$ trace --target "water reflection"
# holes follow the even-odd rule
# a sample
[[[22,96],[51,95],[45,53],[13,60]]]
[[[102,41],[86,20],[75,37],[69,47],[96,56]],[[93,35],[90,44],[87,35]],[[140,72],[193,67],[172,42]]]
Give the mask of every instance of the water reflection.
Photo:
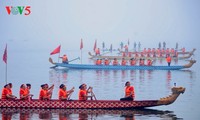
[[[138,81],[143,83],[145,81],[153,80],[156,78],[157,80],[158,76],[160,78],[164,77],[166,81],[166,85],[169,89],[171,84],[171,83],[177,75],[187,75],[188,78],[188,75],[190,79],[193,79],[194,77],[195,76],[193,71],[187,70],[176,70],[172,72],[171,70],[155,71],[157,70],[77,70],[59,69],[52,69],[49,71],[49,75],[50,83],[55,83],[55,81],[60,83],[60,82],[65,84],[69,78],[72,79],[76,79],[73,77],[77,77],[81,82],[88,78],[91,79],[91,78],[98,81],[101,80],[117,80],[119,79],[123,82],[131,80],[138,80]]]
[[[133,120],[144,119],[145,117],[147,118],[151,117],[153,119],[160,118],[171,119],[175,119],[177,118],[173,111],[165,111],[149,109],[143,109],[123,110],[113,110],[93,109],[20,109],[8,108],[4,108],[0,110],[0,111],[2,118],[2,120],[16,120],[21,119],[19,120],[36,119],[43,119],[48,120],[52,119],[59,118],[59,120],[75,119],[84,120],[89,120],[87,119],[93,120],[102,118],[107,119],[113,118],[115,119],[120,118],[118,119]]]

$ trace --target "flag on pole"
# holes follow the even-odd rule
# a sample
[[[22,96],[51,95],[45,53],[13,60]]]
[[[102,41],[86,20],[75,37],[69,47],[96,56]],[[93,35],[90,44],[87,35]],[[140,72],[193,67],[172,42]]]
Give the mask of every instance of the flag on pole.
[[[93,50],[95,51],[97,46],[96,47],[97,41],[96,39],[95,42]]]
[[[84,48],[83,47],[83,42],[81,38],[80,49]]]
[[[61,45],[60,45],[49,54],[51,55],[55,54],[60,53],[60,51]]]
[[[7,43],[6,45],[3,56],[3,60],[7,65]]]

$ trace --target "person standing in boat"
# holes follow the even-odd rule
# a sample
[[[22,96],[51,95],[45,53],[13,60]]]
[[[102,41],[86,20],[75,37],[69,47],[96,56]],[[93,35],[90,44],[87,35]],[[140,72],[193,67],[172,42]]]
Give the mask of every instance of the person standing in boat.
[[[1,99],[5,100],[8,99],[17,99],[17,97],[11,94],[10,89],[10,85],[8,84],[6,84],[3,89],[2,92]]]
[[[133,101],[135,99],[135,95],[134,86],[131,86],[129,81],[128,80],[125,84],[125,97],[120,99],[122,101]]]
[[[79,90],[80,88],[79,93],[79,100],[88,100],[88,98],[91,98],[91,100],[93,96],[90,96],[87,94],[92,92],[92,87],[89,87],[87,90],[87,85],[85,84],[83,84],[79,86]]]
[[[74,86],[71,90],[67,91],[66,88],[67,87],[63,84],[61,84],[60,87],[58,95],[59,95],[58,98],[59,96],[59,100],[69,100],[69,96],[74,92]]]
[[[66,54],[64,54],[63,57],[59,57],[62,58],[62,63],[68,64],[68,58]]]
[[[168,55],[167,53],[166,60],[168,64],[169,67],[171,63],[171,58],[169,53]]]
[[[100,56],[100,48],[96,48],[95,51],[96,56]]]

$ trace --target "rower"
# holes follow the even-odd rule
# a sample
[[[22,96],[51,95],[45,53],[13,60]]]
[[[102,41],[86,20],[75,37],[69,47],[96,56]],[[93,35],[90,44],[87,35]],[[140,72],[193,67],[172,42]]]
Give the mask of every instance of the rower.
[[[132,58],[130,60],[130,65],[132,66],[136,65],[136,59]]]
[[[29,95],[28,99],[30,100],[31,98],[32,100],[33,94],[30,94],[31,84],[27,83],[26,86],[26,95]]]
[[[140,58],[139,63],[140,66],[144,66],[144,59]]]
[[[125,58],[122,58],[121,65],[124,66],[126,65],[127,61],[126,62]]]
[[[64,54],[63,57],[59,57],[62,58],[62,63],[68,64],[68,58],[66,54]]]
[[[48,84],[45,84],[41,85],[41,91],[40,89],[39,99],[42,100],[50,100],[52,95],[52,92],[54,85],[50,86],[52,87],[48,87]]]
[[[5,99],[3,100],[8,99],[16,99],[17,97],[13,95],[12,94],[10,91],[10,85],[8,84],[6,84],[3,89],[2,92],[2,94],[1,99]]]
[[[147,62],[147,66],[152,66],[152,60],[148,59]]]
[[[25,84],[22,84],[20,87],[20,91],[19,92],[20,96],[20,100],[28,100],[29,96],[29,94],[27,93]]]
[[[135,95],[134,86],[130,86],[130,82],[128,80],[125,84],[125,97],[120,99],[122,101],[133,101],[135,97]]]
[[[12,83],[8,83],[9,87],[9,89],[8,89],[11,95],[12,93]]]
[[[114,66],[119,64],[118,63],[118,62],[116,58],[114,58],[113,63]]]
[[[96,65],[101,65],[102,63],[103,62],[99,59],[96,60]]]
[[[59,95],[58,98],[59,96],[59,100],[69,100],[70,95],[74,92],[74,86],[71,90],[67,91],[66,88],[67,87],[63,84],[61,84],[60,87],[58,95]]]
[[[104,65],[109,65],[110,63],[110,61],[106,58],[104,61]]]
[[[87,94],[92,92],[92,87],[89,87],[87,90],[87,85],[85,84],[83,84],[79,86],[79,90],[80,88],[79,93],[79,100],[88,100],[88,98],[91,98],[91,101],[93,96],[90,96]]]

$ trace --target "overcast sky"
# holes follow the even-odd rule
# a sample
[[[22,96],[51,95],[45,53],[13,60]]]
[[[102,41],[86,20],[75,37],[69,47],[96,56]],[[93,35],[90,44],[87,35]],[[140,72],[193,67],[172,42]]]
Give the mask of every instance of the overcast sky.
[[[16,49],[23,47],[25,49],[33,48],[30,46],[37,46],[39,48],[55,48],[60,44],[65,48],[79,50],[80,43],[80,39],[83,38],[84,49],[92,49],[96,38],[99,48],[104,40],[108,48],[112,43],[114,48],[118,48],[121,41],[122,41],[126,44],[129,38],[130,44],[133,46],[133,42],[141,42],[142,47],[157,47],[159,42],[166,41],[168,47],[175,47],[175,43],[178,42],[182,46],[187,48],[189,44],[193,48],[199,44],[200,32],[200,0],[0,0],[0,38],[1,54],[6,43],[13,47],[14,45]],[[29,16],[19,15],[8,15],[5,6],[31,6],[31,13]]]

